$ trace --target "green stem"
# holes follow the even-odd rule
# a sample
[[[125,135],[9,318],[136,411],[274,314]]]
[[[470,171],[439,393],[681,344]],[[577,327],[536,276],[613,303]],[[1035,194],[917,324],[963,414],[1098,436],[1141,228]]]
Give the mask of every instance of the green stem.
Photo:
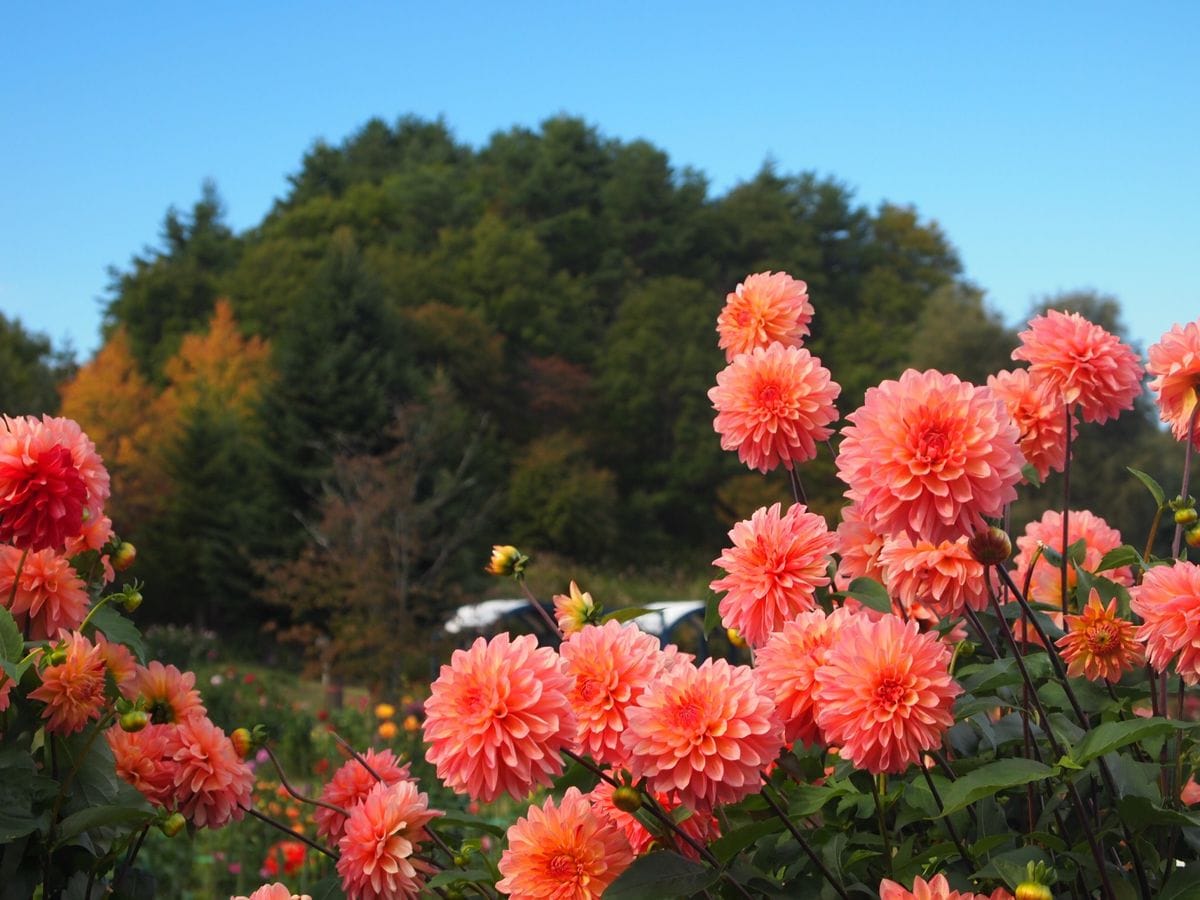
[[[849,900],[849,896],[841,882],[819,857],[800,831],[790,819],[777,798],[773,795],[774,789],[769,784],[764,783],[762,795],[805,853],[818,869],[827,882],[843,900]]]
[[[1185,500],[1189,496],[1190,470],[1193,446],[1197,417],[1200,413],[1200,399],[1193,409],[1186,436],[1185,454],[1181,488],[1179,496]],[[1183,525],[1176,524],[1172,547],[1172,558],[1178,558],[1181,547],[1183,532]]]
[[[887,828],[879,782],[883,782],[885,776],[881,773],[878,777],[878,783],[875,777],[871,778],[871,788],[875,803],[879,833],[884,845],[889,875],[894,873],[893,853],[890,834]]]
[[[1070,404],[1065,404],[1065,451],[1063,475],[1063,495],[1061,565],[1061,605],[1064,616],[1069,613],[1068,577],[1070,562],[1068,558],[1069,534],[1069,515],[1070,477],[1072,453],[1072,417]]]
[[[972,869],[976,868],[975,864],[966,847],[948,815],[944,815],[945,807],[941,797],[922,758],[919,765],[932,795],[936,803],[940,813],[943,813],[943,820],[949,834],[959,851],[962,858]]]

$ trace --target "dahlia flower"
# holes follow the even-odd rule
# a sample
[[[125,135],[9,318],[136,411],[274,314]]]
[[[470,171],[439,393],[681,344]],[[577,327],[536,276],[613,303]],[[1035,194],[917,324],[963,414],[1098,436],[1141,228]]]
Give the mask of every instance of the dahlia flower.
[[[1177,561],[1173,565],[1152,567],[1146,571],[1142,583],[1130,589],[1132,611],[1144,620],[1137,633],[1138,639],[1145,642],[1148,661],[1158,673],[1166,672],[1173,660],[1180,677],[1189,685],[1200,683],[1200,564]]]
[[[1082,540],[1085,548],[1080,567],[1086,571],[1095,572],[1106,553],[1122,545],[1122,535],[1103,519],[1087,510],[1071,510],[1068,515],[1068,547]],[[1040,519],[1027,524],[1023,535],[1016,539],[1018,552],[1014,560],[1015,572],[1013,577],[1017,586],[1023,586],[1038,546],[1043,545],[1061,554],[1063,550],[1062,531],[1062,512],[1047,510]],[[1043,554],[1039,554],[1034,569],[1027,600],[1061,608],[1062,604],[1061,568],[1048,560]],[[1124,585],[1132,584],[1132,571],[1129,565],[1105,572],[1105,577]],[[1077,582],[1076,570],[1072,565],[1068,570],[1068,591],[1072,592]]]
[[[197,827],[220,828],[234,820],[242,820],[245,808],[250,805],[253,775],[249,767],[240,759],[226,733],[203,715],[193,715],[168,726],[164,755],[173,772],[172,806]]]
[[[788,745],[800,740],[807,746],[824,743],[816,718],[814,702],[814,673],[827,659],[830,648],[839,630],[854,618],[854,613],[844,607],[840,607],[827,616],[821,608],[814,608],[785,623],[756,654],[754,672],[760,691],[773,699],[785,728],[784,739]]]
[[[1102,423],[1133,407],[1134,401],[1141,391],[1142,367],[1135,353],[1117,337],[1076,313],[1051,310],[1030,320],[1027,330],[1020,333],[1021,346],[1012,352],[1012,359],[1029,361],[1031,377],[1035,383],[1043,383],[1068,406],[1078,405],[1084,421]]]
[[[437,766],[437,776],[450,788],[478,800],[491,801],[504,792],[519,800],[533,787],[546,784],[564,769],[560,750],[574,748],[577,725],[568,697],[573,685],[554,649],[537,647],[536,638],[529,634],[514,639],[505,632],[488,641],[480,636],[468,650],[455,650],[450,665],[443,665],[425,707],[424,736],[430,747],[426,758]]]
[[[626,727],[627,709],[637,701],[661,667],[659,640],[631,623],[622,624],[611,620],[601,626],[589,625],[572,635],[560,646],[560,653],[573,684],[569,697],[578,722],[577,740],[585,752],[597,763],[623,767],[626,755],[621,736]]]
[[[1019,432],[1019,447],[1026,461],[1036,469],[1043,481],[1051,471],[1063,471],[1066,455],[1065,418],[1060,398],[1043,383],[1034,381],[1027,369],[1016,369],[989,376],[987,384],[990,390],[1001,400]],[[1073,418],[1071,424],[1073,439],[1078,429]]]
[[[124,644],[107,640],[102,631],[96,631],[94,635],[96,644],[99,648],[106,667],[118,689],[125,691],[134,679],[138,665],[131,651]]]
[[[164,808],[170,805],[174,790],[174,765],[168,762],[166,755],[168,736],[172,726],[151,724],[137,732],[126,732],[118,725],[113,725],[103,733],[114,757],[116,773],[125,781],[140,792],[151,803]]]
[[[813,309],[808,297],[806,284],[782,272],[772,274],[770,271],[749,276],[727,295],[725,306],[716,321],[720,348],[726,351],[727,362],[731,362],[737,355],[778,342],[785,345],[799,347],[808,333]]]
[[[783,726],[771,700],[757,690],[752,669],[709,658],[698,667],[680,666],[659,676],[627,713],[628,724],[623,739],[629,755],[628,768],[635,779],[648,778],[649,789],[656,792],[677,791],[681,803],[703,812],[717,804],[736,802],[762,785],[761,769],[776,758],[784,742]]]
[[[177,723],[192,717],[207,715],[199,693],[195,688],[195,675],[191,672],[182,672],[172,664],[165,665],[154,659],[146,667],[138,666],[135,674],[125,690],[129,699],[144,698],[152,721],[156,723]]]
[[[987,390],[933,370],[921,372],[909,369],[896,381],[885,381],[866,392],[864,405],[848,417],[853,424],[845,428],[837,460],[838,477],[850,487],[845,496],[857,504],[865,521],[880,534],[908,533],[910,537],[940,543],[986,528],[984,517],[1000,515],[1005,504],[1015,499],[1023,461],[1017,443],[1019,435],[1000,402]]]
[[[105,675],[105,664],[99,648],[80,633],[74,631],[63,639],[62,646],[65,656],[61,663],[44,666],[40,673],[42,685],[28,694],[30,698],[47,704],[42,714],[47,720],[46,729],[51,733],[65,735],[80,731],[91,721],[99,718],[104,705]]]
[[[1200,802],[1200,784],[1196,783],[1194,775],[1190,777],[1181,790],[1180,799],[1182,803],[1188,806],[1193,806]]]
[[[347,760],[324,786],[319,798],[323,802],[349,811],[364,799],[378,783],[390,785],[410,778],[410,763],[400,764],[393,752],[388,749],[377,751],[368,748],[361,756],[363,761],[353,758]],[[318,835],[331,844],[336,844],[343,834],[346,818],[338,812],[322,807],[316,807],[313,813]]]
[[[1012,900],[1012,896],[1005,888],[998,888],[989,895],[967,891],[963,892],[952,890],[944,874],[938,874],[928,881],[919,876],[915,877],[912,890],[907,890],[901,885],[889,879],[883,879],[879,887],[880,900]]]
[[[615,825],[593,814],[590,804],[575,787],[569,787],[558,805],[551,797],[540,807],[533,806],[507,830],[508,847],[501,856],[498,869],[504,877],[496,884],[497,891],[521,898],[554,898],[558,900],[589,900],[601,897],[604,891],[632,862],[633,854],[626,839]]]
[[[634,856],[640,856],[649,851],[657,839],[641,822],[636,816],[617,807],[613,800],[614,786],[606,781],[602,781],[586,796],[595,813],[618,828],[628,841]],[[694,812],[677,824],[679,828],[700,845],[707,845],[720,836],[720,824],[712,813]],[[654,799],[668,816],[679,807],[678,801],[663,793],[657,793]],[[675,847],[683,856],[699,861],[699,853],[686,841],[680,840]]]
[[[425,876],[437,870],[433,866],[415,856],[419,844],[430,839],[426,824],[443,813],[428,809],[428,796],[418,791],[414,781],[402,780],[390,785],[379,782],[351,812],[338,845],[340,852],[337,869],[348,900],[401,900],[420,896]]]
[[[52,549],[25,552],[14,546],[0,546],[0,604],[7,605],[8,597],[13,597],[10,610],[22,630],[28,625],[29,636],[35,640],[45,640],[56,636],[60,629],[74,630],[84,621],[90,601],[86,584],[77,574],[66,557]]]
[[[1133,623],[1121,618],[1117,613],[1117,601],[1113,598],[1106,608],[1094,592],[1081,615],[1068,615],[1065,619],[1067,633],[1057,643],[1068,666],[1068,675],[1074,677],[1083,676],[1093,681],[1118,681],[1124,673],[1144,664],[1144,656],[1142,648],[1136,637],[1136,629]]]
[[[882,583],[886,578],[878,557],[887,536],[876,531],[864,517],[860,507],[853,502],[842,508],[842,519],[836,530],[834,550],[838,557],[838,566],[835,581],[838,590],[846,590],[852,581],[861,577],[871,578]]]
[[[796,462],[803,462],[816,457],[816,442],[826,440],[833,432],[828,426],[839,417],[834,403],[841,389],[824,366],[805,349],[776,344],[736,356],[717,376],[717,385],[709,390],[708,396],[717,412],[713,427],[721,436],[721,449],[737,450],[739,459],[752,469],[767,472],[781,465],[790,470]]]
[[[879,555],[879,561],[885,571],[885,585],[893,600],[906,610],[920,606],[929,609],[939,618],[952,618],[962,615],[964,606],[980,611],[988,604],[987,574],[984,566],[974,558],[967,546],[968,538],[964,536],[955,541],[943,541],[936,545],[926,540],[912,541],[905,533],[886,541]]]
[[[271,884],[265,884],[247,896],[232,897],[231,900],[312,900],[311,895],[306,894],[302,895],[294,894],[284,884],[276,882]]]
[[[713,581],[709,587],[715,592],[727,592],[719,607],[723,625],[736,630],[753,647],[761,646],[787,620],[802,612],[813,608],[816,589],[831,583],[826,570],[836,538],[829,530],[823,517],[809,512],[803,504],[792,505],[782,516],[780,503],[755,511],[750,519],[737,523],[728,534],[733,546],[724,550],[712,564],[725,570],[725,577]]]
[[[903,772],[927,752],[940,746],[944,732],[953,724],[952,706],[962,689],[949,675],[950,649],[932,633],[919,633],[916,621],[904,622],[896,616],[884,616],[876,621],[860,615],[838,631],[824,664],[814,672],[816,720],[828,744],[840,747],[840,755],[873,774]]]
[[[556,620],[563,635],[568,636],[578,632],[588,623],[598,623],[600,609],[593,599],[590,593],[581,591],[575,581],[570,581],[568,595],[558,594],[552,596]]]
[[[1189,426],[1197,405],[1198,391],[1200,387],[1200,319],[1184,325],[1175,324],[1158,342],[1149,348],[1148,373],[1156,377],[1150,382],[1150,388],[1156,394],[1161,420],[1170,425],[1176,440],[1187,440]],[[1200,426],[1197,427],[1192,437],[1194,445],[1200,450]]]

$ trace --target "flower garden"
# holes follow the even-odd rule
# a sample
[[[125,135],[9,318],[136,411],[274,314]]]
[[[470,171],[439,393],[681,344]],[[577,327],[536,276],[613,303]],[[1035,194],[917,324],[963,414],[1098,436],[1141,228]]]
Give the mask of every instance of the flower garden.
[[[1189,473],[1200,438],[1200,320],[1172,328],[1142,360],[1115,336],[1077,314],[1052,310],[1031,320],[1011,356],[1024,365],[975,385],[935,370],[909,370],[868,390],[859,410],[839,411],[837,378],[804,345],[816,311],[801,280],[771,272],[751,275],[729,295],[715,327],[728,364],[709,393],[720,443],[754,471],[786,470],[795,502],[765,506],[734,526],[716,556],[706,626],[749,648],[753,665],[693,657],[637,627],[638,607],[609,610],[574,583],[554,598],[556,647],[503,632],[454,652],[432,683],[378,705],[361,696],[333,715],[292,680],[198,658],[196,634],[176,635],[173,661],[167,635],[139,631],[135,552],[104,515],[110,479],[92,441],[68,418],[5,417],[0,425],[0,835],[4,898],[232,896],[254,900],[499,896],[520,898],[805,897],[809,898],[1200,898],[1200,749],[1194,712],[1200,672],[1200,566],[1186,558],[1200,538]],[[1147,377],[1162,418],[1179,443],[1177,491],[1134,469],[1155,519],[1149,535],[1123,535],[1097,511],[1071,508],[1071,466],[1078,423],[1105,422],[1132,408]],[[806,505],[805,465],[828,453],[849,502],[834,523]],[[1063,471],[1064,496],[1043,497],[1045,512],[1016,535],[1009,514],[1020,484],[1036,484]],[[515,547],[496,545],[486,568],[526,590],[532,560]]]

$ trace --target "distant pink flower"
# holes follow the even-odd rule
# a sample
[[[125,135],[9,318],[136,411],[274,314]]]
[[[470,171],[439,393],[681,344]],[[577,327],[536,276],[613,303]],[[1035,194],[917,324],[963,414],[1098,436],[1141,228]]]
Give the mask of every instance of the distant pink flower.
[[[425,826],[442,813],[428,808],[428,796],[418,791],[415,781],[402,780],[390,785],[381,783],[372,788],[363,801],[351,810],[339,843],[340,857],[336,867],[348,900],[402,900],[419,897],[427,875],[437,871],[432,865],[416,857],[418,845],[431,839]]]
[[[1045,479],[1050,471],[1063,471],[1066,454],[1065,416],[1061,399],[1043,383],[1035,382],[1027,369],[1010,370],[988,377],[988,387],[1003,403],[1019,432],[1019,447],[1026,461],[1036,469],[1041,479]],[[1072,437],[1077,431],[1077,425],[1072,418]]]
[[[478,800],[491,801],[504,792],[519,800],[533,787],[547,784],[564,769],[560,751],[575,748],[577,723],[568,698],[573,685],[557,653],[549,648],[539,648],[532,634],[511,639],[505,632],[488,641],[479,637],[468,650],[455,650],[449,666],[443,666],[425,705],[424,737],[430,746],[425,758],[436,765],[438,777],[450,788]]]
[[[145,796],[151,803],[164,808],[170,806],[174,790],[174,765],[168,762],[166,755],[168,736],[172,726],[151,724],[137,732],[126,732],[117,724],[107,729],[104,734],[114,757],[117,775]]]
[[[1105,553],[1121,546],[1123,542],[1120,532],[1112,527],[1102,518],[1086,510],[1071,510],[1069,514],[1068,546],[1084,540],[1085,550],[1080,566],[1086,571],[1095,573]],[[1016,539],[1018,552],[1014,560],[1014,580],[1018,586],[1023,586],[1032,560],[1040,543],[1062,554],[1062,512],[1048,509],[1040,519],[1027,524],[1023,535]],[[1044,555],[1039,555],[1034,571],[1027,599],[1061,608],[1061,568],[1051,563]],[[1104,573],[1105,577],[1124,585],[1132,585],[1132,571],[1128,565]],[[1073,591],[1077,581],[1077,574],[1072,566],[1068,571],[1068,590]]]
[[[1200,386],[1200,319],[1184,325],[1176,324],[1149,348],[1148,373],[1155,376],[1149,387],[1156,394],[1161,420],[1170,425],[1176,440],[1186,441],[1190,422],[1196,408]],[[1200,425],[1197,426],[1192,438],[1195,446],[1200,449]]]
[[[768,472],[781,465],[790,470],[796,464],[816,457],[816,442],[828,439],[833,431],[827,427],[839,417],[834,403],[841,389],[824,366],[805,349],[775,344],[736,356],[726,368],[717,374],[717,385],[709,390],[708,396],[717,412],[713,427],[721,436],[721,449],[737,450],[739,459],[752,469]]]
[[[66,656],[61,663],[45,666],[40,673],[42,685],[29,693],[30,698],[47,704],[42,714],[47,719],[46,730],[55,734],[68,735],[81,730],[91,721],[99,718],[104,705],[105,665],[99,649],[81,633],[75,632],[66,636],[61,643]]]
[[[798,348],[809,331],[808,325],[814,312],[808,297],[806,284],[782,272],[772,274],[770,271],[749,276],[726,296],[726,304],[718,318],[719,347],[726,351],[727,361],[731,361],[739,354],[777,342]]]
[[[1152,567],[1146,571],[1142,583],[1130,589],[1132,611],[1143,619],[1143,623],[1138,629],[1138,638],[1145,642],[1148,660],[1157,672],[1166,672],[1173,661],[1180,677],[1189,685],[1200,683],[1200,564],[1178,561],[1171,565]]]
[[[732,803],[759,789],[762,783],[761,769],[776,758],[783,744],[783,728],[773,702],[758,690],[750,667],[730,665],[727,661],[707,659],[698,667],[679,667],[659,677],[628,712],[628,725],[623,738],[630,755],[629,768],[635,779],[646,777],[651,791],[677,791],[682,803],[703,812],[720,803]]]
[[[890,595],[905,610],[919,605],[931,609],[938,618],[953,618],[962,615],[965,605],[980,611],[989,603],[985,567],[973,557],[967,547],[968,538],[964,536],[955,541],[943,541],[936,545],[926,540],[912,541],[905,533],[886,541],[878,559],[886,572],[885,584]]]
[[[533,806],[507,830],[508,847],[501,856],[498,869],[504,877],[496,884],[497,891],[519,898],[554,898],[558,900],[590,900],[601,897],[604,891],[632,862],[633,854],[626,839],[616,827],[604,818],[594,815],[590,805],[577,788],[569,787],[558,805],[551,797],[540,806]]]
[[[880,900],[1012,900],[1012,896],[1006,889],[998,888],[989,895],[967,891],[961,892],[951,889],[946,877],[941,873],[927,881],[919,876],[915,877],[912,890],[907,890],[901,885],[889,879],[883,879],[879,887]]]
[[[298,895],[291,892],[283,883],[277,883],[263,885],[247,897],[232,897],[231,900],[313,900],[309,894]]]
[[[836,581],[837,590],[846,590],[853,580],[861,577],[870,578],[883,583],[885,576],[878,557],[887,536],[876,531],[864,517],[858,504],[852,503],[842,508],[842,519],[836,530],[834,551],[839,558]]]
[[[809,746],[825,743],[816,721],[816,708],[814,704],[815,671],[826,661],[838,631],[856,615],[844,607],[836,609],[828,616],[818,607],[797,616],[783,625],[756,654],[754,673],[761,691],[773,699],[785,727],[785,743],[790,744],[800,741]]]
[[[936,542],[956,539],[987,527],[983,517],[1000,515],[1005,504],[1015,499],[1023,460],[1017,445],[1018,433],[999,401],[987,390],[933,370],[922,372],[908,369],[898,381],[887,381],[867,390],[864,405],[848,417],[853,424],[843,429],[844,438],[837,457],[838,475],[849,487],[846,496],[859,505],[862,517],[880,534],[908,533],[911,537]]]
[[[626,838],[635,856],[640,856],[649,851],[657,839],[634,814],[619,809],[613,802],[614,786],[603,780],[587,796],[594,812],[617,827]],[[713,814],[694,811],[679,823],[679,828],[701,845],[706,845],[720,836],[720,824]],[[678,801],[663,793],[657,793],[654,798],[664,812],[670,814],[679,807]],[[698,860],[700,855],[685,841],[679,840],[676,847],[683,856]]]
[[[171,765],[174,783],[172,801],[175,808],[197,827],[219,828],[244,816],[244,809],[250,806],[253,775],[249,767],[240,758],[223,730],[216,726],[204,715],[182,719],[168,728],[164,755]]]
[[[203,716],[207,713],[195,686],[195,675],[191,672],[182,672],[172,664],[165,665],[155,659],[144,666],[138,666],[135,675],[126,688],[126,693],[131,699],[139,697],[144,698],[152,721],[156,723],[177,723],[196,716]]]
[[[820,515],[810,513],[803,504],[792,505],[784,515],[780,503],[756,511],[749,520],[740,522],[728,533],[733,546],[724,550],[713,564],[725,570],[726,576],[713,581],[708,587],[715,592],[727,592],[718,608],[726,628],[735,628],[751,646],[759,647],[790,618],[813,607],[816,589],[830,584],[827,569],[835,538]]]
[[[60,629],[74,630],[83,622],[90,604],[86,583],[78,576],[66,557],[52,549],[30,551],[21,565],[23,551],[14,546],[0,546],[0,604],[6,604],[10,595],[13,599],[10,611],[23,629],[28,621],[29,636],[36,640],[45,640],[56,636]],[[13,585],[19,567],[20,577],[14,594]]]
[[[574,684],[569,697],[578,721],[578,742],[589,756],[598,763],[622,767],[627,754],[620,738],[625,729],[627,709],[637,701],[660,668],[660,647],[658,639],[630,623],[622,624],[611,620],[600,626],[589,625],[569,636],[559,650]]]
[[[392,784],[410,777],[410,763],[401,764],[389,748],[379,751],[369,748],[360,754],[362,761],[352,758],[346,761],[325,785],[319,797],[321,801],[348,811],[361,802],[377,783]],[[344,831],[345,817],[336,811],[321,807],[316,807],[314,814],[318,835],[333,845],[338,842]]]
[[[841,756],[871,774],[903,772],[929,751],[940,746],[944,732],[953,724],[952,704],[963,689],[949,676],[950,650],[934,633],[919,633],[917,623],[888,615],[874,621],[861,615],[838,632],[825,663],[815,671],[817,723],[829,745],[839,746]]]
[[[1135,353],[1117,337],[1076,313],[1051,310],[1030,320],[1027,330],[1019,334],[1022,345],[1013,351],[1012,359],[1029,361],[1032,380],[1044,383],[1070,407],[1078,404],[1083,421],[1102,423],[1133,407],[1134,401],[1141,391],[1142,367]]]

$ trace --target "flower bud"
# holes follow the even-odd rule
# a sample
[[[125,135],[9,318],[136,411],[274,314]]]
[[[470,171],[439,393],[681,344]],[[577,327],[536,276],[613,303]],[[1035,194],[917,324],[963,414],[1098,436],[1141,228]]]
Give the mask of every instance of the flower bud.
[[[740,648],[744,648],[748,645],[745,640],[737,629],[733,628],[728,628],[726,632],[728,639],[733,646]]]
[[[1188,546],[1194,548],[1200,548],[1200,525],[1194,525],[1185,532],[1185,539]]]
[[[175,812],[168,817],[159,824],[160,830],[168,837],[174,837],[180,833],[186,826],[186,820],[181,813]]]
[[[630,786],[622,786],[614,789],[612,797],[613,805],[618,809],[628,813],[633,813],[640,809],[642,805],[642,798],[640,793],[634,788]]]
[[[1053,895],[1049,887],[1038,882],[1030,881],[1024,881],[1016,887],[1015,900],[1053,900]]]
[[[1196,523],[1200,516],[1195,507],[1188,507],[1175,510],[1174,515],[1175,524],[1186,527]]]
[[[229,736],[234,749],[240,759],[247,759],[254,748],[254,741],[250,731],[244,727],[240,727],[233,730]]]
[[[1009,536],[1001,529],[995,526],[991,526],[985,531],[976,532],[968,541],[968,549],[975,560],[985,565],[999,565],[1006,561],[1012,554],[1012,545]]]
[[[509,545],[494,545],[489,563],[485,569],[488,573],[499,576],[507,576],[520,577],[529,558],[520,552],[516,547]]]
[[[128,612],[133,613],[142,603],[144,598],[140,591],[136,589],[129,589],[125,592],[122,604],[123,608]]]
[[[150,720],[149,716],[144,710],[132,709],[122,714],[119,718],[119,724],[122,730],[126,732],[137,732],[142,730],[148,725]]]
[[[62,647],[56,647],[44,656],[46,666],[55,666],[62,665],[66,660],[67,656],[66,649]]]
[[[113,552],[110,559],[113,568],[117,571],[125,571],[135,562],[137,553],[135,546],[131,542],[122,541]]]

